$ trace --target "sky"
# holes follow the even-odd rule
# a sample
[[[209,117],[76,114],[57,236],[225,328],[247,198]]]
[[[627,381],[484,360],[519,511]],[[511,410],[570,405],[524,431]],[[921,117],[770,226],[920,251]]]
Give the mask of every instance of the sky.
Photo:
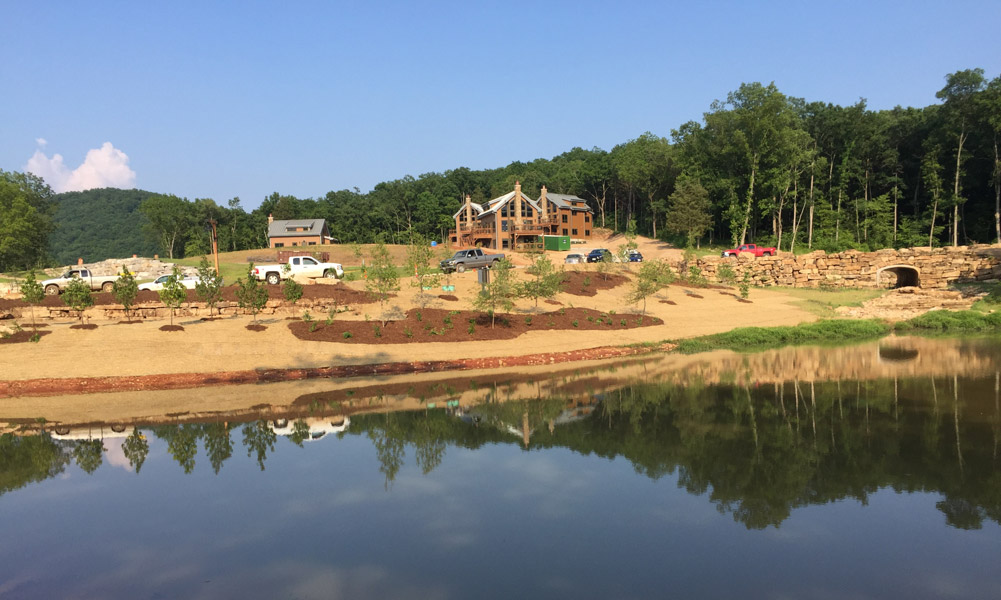
[[[304,198],[357,187],[364,193],[380,182],[457,168],[483,169],[556,156],[574,147],[610,149],[647,131],[666,137],[683,122],[700,120],[711,104],[746,82],[774,83],[786,95],[849,106],[864,97],[871,109],[933,105],[948,73],[980,66],[989,79],[1001,75],[1001,1],[667,2],[375,2],[139,2],[3,0],[4,32],[0,42],[0,169],[39,174],[57,191],[107,187],[136,188],[223,203],[236,196],[249,211],[274,191]]]

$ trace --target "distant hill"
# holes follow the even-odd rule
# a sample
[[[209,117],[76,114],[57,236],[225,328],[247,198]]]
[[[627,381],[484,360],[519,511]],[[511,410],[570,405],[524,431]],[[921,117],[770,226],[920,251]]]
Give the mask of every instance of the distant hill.
[[[110,258],[124,258],[132,255],[151,256],[159,251],[156,243],[145,235],[141,229],[143,218],[138,209],[142,201],[156,194],[147,191],[104,188],[77,192],[67,192],[53,196],[57,206],[54,218],[56,229],[49,237],[49,253],[60,265],[73,264],[80,257],[89,263]]]

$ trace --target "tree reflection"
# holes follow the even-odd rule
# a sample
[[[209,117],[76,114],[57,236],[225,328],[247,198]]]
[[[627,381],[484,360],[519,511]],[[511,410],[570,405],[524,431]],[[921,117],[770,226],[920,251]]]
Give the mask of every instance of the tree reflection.
[[[203,431],[205,449],[214,472],[218,474],[224,461],[232,456],[233,444],[230,434],[230,429],[227,423],[214,423],[206,426]]]
[[[122,444],[122,449],[125,456],[138,475],[149,453],[149,443],[145,436],[135,427],[132,433],[128,436]]]
[[[243,443],[247,448],[247,457],[253,457],[256,453],[256,460],[261,471],[265,471],[265,462],[269,451],[274,451],[274,446],[277,436],[275,432],[270,428],[265,420],[258,420],[258,421],[245,424],[242,428],[243,439]]]
[[[103,462],[103,454],[104,450],[103,441],[99,439],[95,440],[92,439],[88,440],[80,440],[75,443],[72,453],[77,466],[90,475],[99,468]]]
[[[18,436],[8,433],[0,436],[0,496],[11,491],[21,488],[29,484],[47,479],[63,472],[70,459],[67,453],[63,452],[62,448],[47,435]]]

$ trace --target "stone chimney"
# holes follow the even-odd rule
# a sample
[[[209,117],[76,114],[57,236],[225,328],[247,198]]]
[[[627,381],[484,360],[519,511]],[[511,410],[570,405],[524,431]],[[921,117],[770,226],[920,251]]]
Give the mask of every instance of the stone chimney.
[[[540,207],[540,220],[547,220],[547,189],[544,184],[541,189],[539,201]]]
[[[272,221],[274,220],[272,214],[269,213],[268,217],[268,221],[269,225],[274,222]]]
[[[84,262],[82,258],[78,258],[77,266],[78,265],[79,266],[84,264]]]
[[[522,206],[522,195],[520,182],[516,181],[515,187],[514,206],[515,213],[514,217],[514,221],[516,225],[521,224]]]
[[[467,228],[473,228],[473,210],[471,204],[471,197],[467,194],[465,197],[465,204],[466,224]]]

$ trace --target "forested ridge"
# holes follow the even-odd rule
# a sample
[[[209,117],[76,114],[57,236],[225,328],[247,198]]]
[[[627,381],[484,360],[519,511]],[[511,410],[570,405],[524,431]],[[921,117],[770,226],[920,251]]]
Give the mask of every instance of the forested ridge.
[[[482,170],[461,168],[379,183],[367,194],[357,189],[332,191],[319,198],[299,198],[274,192],[248,213],[237,197],[221,202],[136,191],[96,190],[58,199],[51,255],[63,258],[80,255],[96,259],[142,251],[130,232],[140,231],[166,256],[196,255],[209,251],[208,219],[219,222],[220,251],[265,247],[267,219],[326,218],[333,236],[342,242],[403,242],[411,229],[433,239],[442,239],[453,224],[451,217],[467,193],[478,203],[511,191],[516,180],[533,199],[544,184],[550,192],[576,194],[591,203],[598,225],[622,231],[634,220],[640,233],[682,244],[755,242],[792,250],[815,249],[834,250],[994,242],[1001,234],[998,212],[1001,199],[1001,76],[988,81],[981,68],[947,74],[937,105],[871,111],[863,98],[849,107],[785,96],[774,84],[747,83],[711,105],[701,121],[681,124],[666,137],[647,132],[608,150],[575,148],[555,157]],[[99,219],[84,228],[79,209],[86,202],[123,218],[110,228]],[[125,217],[127,203],[141,197],[142,223]],[[107,236],[121,236],[123,244],[116,247]]]

